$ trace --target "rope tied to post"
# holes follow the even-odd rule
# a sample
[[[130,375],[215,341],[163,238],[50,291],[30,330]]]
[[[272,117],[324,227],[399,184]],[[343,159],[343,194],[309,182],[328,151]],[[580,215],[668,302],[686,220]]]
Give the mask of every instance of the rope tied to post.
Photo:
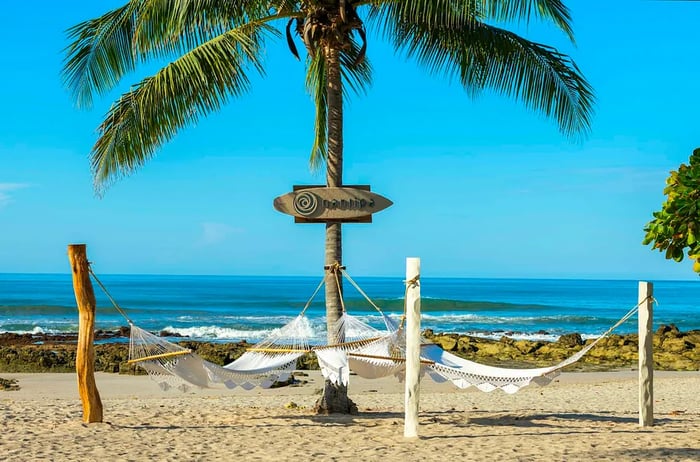
[[[413,279],[402,281],[406,284],[407,288],[413,288],[418,286],[419,284],[420,278],[420,274],[419,274],[412,278]]]
[[[130,326],[134,325],[133,321],[129,318],[125,311],[120,307],[116,301],[111,295],[105,286],[96,275],[92,268],[92,263],[88,261],[88,270],[90,274],[94,279],[110,301],[116,310],[123,316]]]
[[[407,299],[409,290],[420,286],[420,274],[418,274],[409,280],[403,280],[406,286],[404,296],[403,313],[399,325],[402,330],[405,324],[407,308]]]
[[[329,265],[324,265],[324,270],[328,271],[332,273],[338,273],[343,271],[347,268],[346,267],[340,264],[341,263],[337,261]]]

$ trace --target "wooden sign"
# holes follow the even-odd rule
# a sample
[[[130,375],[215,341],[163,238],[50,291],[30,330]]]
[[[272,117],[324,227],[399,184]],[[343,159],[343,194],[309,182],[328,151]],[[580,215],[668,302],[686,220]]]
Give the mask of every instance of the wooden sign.
[[[358,223],[370,223],[372,214],[382,210],[392,205],[391,201],[380,195],[371,192],[368,185],[356,185],[340,187],[329,187],[313,186],[294,186],[294,191],[275,198],[273,204],[274,208],[280,212],[294,216],[297,223],[353,222]]]

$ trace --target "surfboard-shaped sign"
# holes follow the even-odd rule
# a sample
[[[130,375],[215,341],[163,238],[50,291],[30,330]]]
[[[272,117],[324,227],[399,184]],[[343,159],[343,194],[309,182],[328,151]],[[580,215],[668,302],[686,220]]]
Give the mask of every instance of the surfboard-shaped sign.
[[[385,209],[393,204],[390,200],[369,190],[369,186],[362,185],[335,187],[315,186],[295,186],[294,191],[275,198],[273,204],[274,208],[280,212],[294,216],[296,222],[326,222],[330,221],[347,222],[371,222],[371,215]]]

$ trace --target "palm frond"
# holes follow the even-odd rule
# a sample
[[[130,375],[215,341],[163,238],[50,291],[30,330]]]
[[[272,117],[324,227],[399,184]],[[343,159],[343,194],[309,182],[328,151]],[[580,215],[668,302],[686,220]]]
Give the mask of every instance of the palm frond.
[[[418,0],[406,1],[387,0],[379,2],[370,2],[368,18],[378,29],[384,31],[390,40],[393,32],[392,22],[403,24],[420,23],[427,27],[458,27],[468,21],[493,22],[516,22],[528,23],[531,19],[535,18],[545,21],[550,21],[565,33],[573,43],[574,39],[571,14],[567,6],[560,0]]]
[[[153,76],[145,79],[124,95],[113,105],[98,130],[99,136],[91,152],[91,162],[97,192],[101,193],[112,180],[132,172],[151,158],[162,144],[174,136],[181,127],[196,121],[203,115],[217,110],[232,96],[237,96],[249,90],[248,69],[252,68],[262,74],[263,70],[261,60],[264,36],[273,32],[269,25],[251,24],[229,31],[203,44],[166,66]]]
[[[232,29],[254,22],[265,22],[274,18],[270,15],[269,0],[224,1],[220,0],[146,0],[146,5],[141,9],[134,39],[138,52],[144,55],[166,57],[184,53]]]
[[[93,96],[103,94],[116,86],[123,75],[134,69],[138,58],[135,53],[132,40],[136,24],[136,14],[142,2],[134,0],[123,6],[94,19],[82,22],[67,30],[68,39],[72,41],[65,50],[66,56],[62,73],[62,80],[69,90],[78,107],[92,107]]]
[[[268,0],[227,1],[215,0],[131,0],[125,5],[94,19],[83,22],[71,28],[67,32],[70,43],[65,50],[66,56],[62,73],[62,78],[78,107],[91,107],[95,95],[100,95],[114,88],[125,74],[134,70],[138,63],[153,58],[171,58],[185,53],[230,30],[248,23],[270,21],[276,18],[269,15]]]
[[[286,15],[293,14],[299,11],[299,0],[271,0],[267,2],[270,6],[270,8],[278,15]]]
[[[555,119],[563,133],[570,136],[588,133],[590,126],[594,96],[592,89],[572,59],[551,47],[529,41],[511,32],[478,22],[473,21],[459,28],[429,28],[419,24],[405,24],[398,28],[394,38],[396,48],[415,58],[433,72],[457,77],[468,92],[475,94],[486,88],[520,99],[529,107]]]
[[[328,113],[327,90],[327,81],[326,64],[322,49],[318,48],[313,56],[309,57],[306,79],[306,87],[314,102],[315,109],[314,138],[310,158],[310,166],[313,171],[318,171],[324,163],[327,156],[327,132],[328,128],[327,119]]]
[[[572,42],[575,42],[570,11],[566,5],[560,0],[481,0],[484,16],[486,20],[491,19],[502,22],[518,22],[527,23],[534,17],[538,18],[545,21],[550,21],[563,31]]]
[[[347,48],[342,49],[340,54],[341,68],[341,74],[343,81],[343,99],[346,99],[348,89],[359,95],[366,94],[372,81],[372,69],[370,61],[366,56],[362,57],[362,49],[363,45],[358,44],[351,36],[347,44]]]
[[[489,0],[416,0],[406,1],[387,0],[379,2],[373,2],[368,5],[367,21],[387,39],[391,41],[394,37],[397,25],[405,25],[418,23],[427,28],[452,28],[462,26],[466,21],[484,19],[485,14],[483,2]]]
[[[310,158],[310,166],[313,171],[318,171],[323,165],[327,157],[328,141],[327,134],[328,126],[327,121],[328,113],[326,64],[322,48],[317,48],[314,56],[309,58],[306,79],[306,87],[314,102],[315,109],[314,138]],[[344,101],[349,89],[357,94],[364,94],[371,83],[371,77],[372,69],[369,60],[365,58],[357,61],[362,47],[355,40],[350,39],[348,47],[340,51],[341,73],[344,84],[342,88]]]

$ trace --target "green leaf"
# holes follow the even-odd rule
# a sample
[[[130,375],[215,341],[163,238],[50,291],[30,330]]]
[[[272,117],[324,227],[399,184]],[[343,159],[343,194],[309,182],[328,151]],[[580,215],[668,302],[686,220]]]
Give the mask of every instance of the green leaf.
[[[684,257],[683,248],[681,247],[676,247],[673,252],[673,260],[677,262],[678,262],[682,261]]]
[[[93,103],[93,95],[101,95],[114,88],[125,74],[135,69],[137,58],[134,49],[133,36],[136,25],[136,14],[142,2],[132,1],[121,7],[109,12],[98,18],[82,22],[68,29],[67,34],[71,42],[65,50],[66,56],[61,76],[64,83],[70,91],[78,107],[91,107]]]
[[[594,99],[592,89],[572,59],[551,47],[529,41],[509,31],[480,22],[466,12],[418,17],[411,8],[387,7],[386,15],[396,49],[415,59],[433,73],[457,78],[470,94],[475,95],[487,88],[522,101],[525,105],[554,119],[563,133],[570,136],[585,135],[590,128]],[[400,2],[402,6],[414,2]]]
[[[313,98],[315,107],[314,140],[310,157],[310,162],[312,170],[316,170],[320,168],[327,156],[327,101],[326,86],[327,82],[326,73],[326,64],[323,58],[322,50],[318,48],[314,56],[309,58],[309,65],[307,70],[306,83],[307,90]]]
[[[574,41],[574,35],[571,23],[572,19],[569,10],[563,2],[559,0],[484,0],[483,3],[485,13],[488,19],[494,19],[498,21],[521,21],[528,24],[534,15],[543,20],[550,20],[565,33],[572,42]]]
[[[689,246],[691,246],[696,243],[696,239],[695,235],[690,227],[689,226],[687,233],[687,241],[686,241]]]
[[[96,188],[100,193],[112,179],[128,174],[151,158],[162,144],[174,136],[179,129],[198,120],[201,116],[217,110],[231,96],[238,96],[247,91],[250,85],[247,69],[252,68],[262,73],[261,57],[264,35],[270,32],[269,26],[262,24],[251,24],[230,31],[205,43],[166,66],[153,76],[147,78],[121,97],[110,109],[105,119],[98,129],[99,136],[90,155]]]

